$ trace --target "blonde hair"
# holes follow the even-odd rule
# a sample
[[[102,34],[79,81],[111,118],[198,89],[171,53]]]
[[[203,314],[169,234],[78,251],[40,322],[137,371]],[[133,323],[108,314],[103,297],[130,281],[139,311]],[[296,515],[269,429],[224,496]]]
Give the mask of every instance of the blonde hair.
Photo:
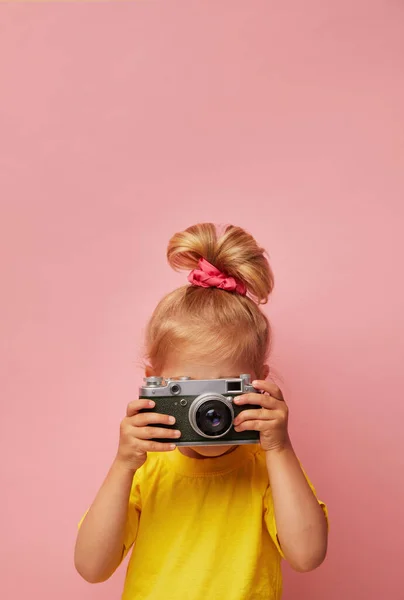
[[[185,349],[188,356],[194,356],[196,360],[202,358],[214,361],[232,361],[236,364],[250,365],[259,377],[270,350],[271,332],[269,321],[258,306],[267,302],[274,285],[274,277],[264,251],[249,233],[239,227],[228,225],[221,235],[213,223],[204,223],[195,225],[173,236],[168,244],[167,257],[170,266],[177,271],[197,268],[199,259],[204,258],[222,272],[244,283],[247,289],[247,296],[214,288],[205,288],[189,285],[178,288],[164,297],[157,306],[148,324],[146,335],[146,356],[155,373],[160,372],[170,356]]]

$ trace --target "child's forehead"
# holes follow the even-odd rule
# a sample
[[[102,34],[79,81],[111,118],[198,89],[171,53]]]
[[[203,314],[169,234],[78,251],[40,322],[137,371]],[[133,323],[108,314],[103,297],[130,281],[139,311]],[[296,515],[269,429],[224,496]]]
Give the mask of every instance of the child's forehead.
[[[187,376],[193,379],[210,379],[233,378],[238,378],[241,374],[246,373],[250,374],[251,370],[248,365],[238,365],[226,362],[212,364],[208,362],[200,361],[187,361],[179,359],[166,364],[161,374],[162,376],[175,378],[180,377]]]

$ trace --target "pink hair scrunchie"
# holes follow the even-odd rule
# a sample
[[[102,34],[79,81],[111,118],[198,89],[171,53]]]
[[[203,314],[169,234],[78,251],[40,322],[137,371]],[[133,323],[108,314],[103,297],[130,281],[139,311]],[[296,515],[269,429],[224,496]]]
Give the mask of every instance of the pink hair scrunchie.
[[[232,277],[227,276],[212,265],[205,259],[201,258],[198,263],[198,268],[191,271],[188,276],[188,280],[192,285],[206,288],[213,287],[229,291],[235,291],[241,295],[245,296],[247,292],[246,286],[241,282]]]

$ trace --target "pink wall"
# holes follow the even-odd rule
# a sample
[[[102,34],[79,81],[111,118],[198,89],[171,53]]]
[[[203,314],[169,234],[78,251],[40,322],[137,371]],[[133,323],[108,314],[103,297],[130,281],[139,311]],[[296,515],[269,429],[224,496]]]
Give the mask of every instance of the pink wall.
[[[303,576],[286,571],[285,600],[397,600],[402,597],[404,473],[403,396],[403,321],[402,248],[404,179],[404,8],[390,0],[225,1],[201,2],[0,5],[0,68],[1,297],[2,333],[0,343],[1,396],[0,595],[8,600],[39,599],[118,599],[123,573],[101,586],[89,587],[73,572],[72,556],[76,523],[93,496],[115,452],[119,420],[128,401],[135,397],[141,374],[138,364],[144,322],[160,296],[186,280],[165,267],[165,246],[171,233],[203,219],[245,225],[269,250],[276,277],[276,290],[268,309],[276,334],[273,360],[291,408],[291,431],[301,458],[330,509],[332,525],[328,562],[317,572]]]

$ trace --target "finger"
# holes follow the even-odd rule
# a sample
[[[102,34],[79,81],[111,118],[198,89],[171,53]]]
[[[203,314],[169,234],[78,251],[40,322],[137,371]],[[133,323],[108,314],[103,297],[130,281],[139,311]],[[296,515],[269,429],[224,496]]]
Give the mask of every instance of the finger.
[[[138,399],[129,403],[127,407],[126,415],[127,417],[131,417],[135,415],[138,411],[143,409],[152,408],[155,406],[155,402],[150,400],[144,399]]]
[[[153,441],[139,440],[138,441],[138,446],[141,451],[146,453],[151,452],[168,452],[173,451],[176,447],[176,443],[165,443]]]
[[[251,383],[255,389],[261,390],[269,394],[280,401],[284,400],[282,391],[280,389],[276,384],[270,381],[264,380],[256,380]]]
[[[283,413],[281,411],[273,410],[269,410],[263,408],[259,409],[255,409],[249,410],[247,409],[241,412],[234,420],[234,425],[236,426],[245,421],[254,420],[258,420],[269,421],[276,420],[282,417]]]
[[[167,439],[177,439],[181,436],[181,432],[178,430],[168,429],[160,427],[144,427],[136,427],[136,439],[149,440],[154,438]]]
[[[143,427],[154,424],[171,425],[175,424],[175,418],[169,415],[156,413],[139,413],[128,419],[129,423],[135,427]]]
[[[280,408],[280,406],[284,406],[284,402],[270,395],[258,394],[251,393],[243,395],[237,397],[233,400],[236,405],[242,405],[249,404],[258,405],[269,410]]]
[[[245,421],[236,427],[235,426],[235,430],[236,432],[245,431],[260,431],[264,429],[264,428],[268,429],[268,421],[266,421],[258,419],[255,419],[251,420]]]

